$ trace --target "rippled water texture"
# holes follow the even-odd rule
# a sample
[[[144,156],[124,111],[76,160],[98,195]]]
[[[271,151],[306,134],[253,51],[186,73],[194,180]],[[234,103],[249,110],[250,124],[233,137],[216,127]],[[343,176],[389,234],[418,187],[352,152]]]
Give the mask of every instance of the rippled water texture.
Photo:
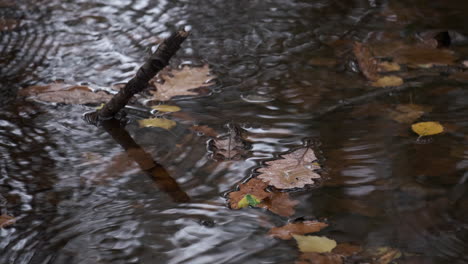
[[[0,230],[0,263],[207,263],[294,263],[299,254],[294,241],[281,241],[267,237],[268,228],[285,224],[288,219],[257,209],[229,210],[222,196],[253,172],[261,162],[303,144],[304,138],[315,138],[320,144],[326,180],[321,188],[291,193],[300,202],[293,217],[327,218],[331,226],[322,234],[341,242],[351,242],[366,247],[393,247],[412,255],[417,262],[400,263],[468,263],[468,137],[468,86],[448,81],[426,84],[429,88],[389,95],[357,107],[350,106],[318,119],[312,119],[312,112],[341,100],[361,94],[369,89],[363,76],[356,72],[356,64],[324,44],[337,39],[364,40],[371,35],[390,33],[405,37],[427,30],[442,29],[468,34],[467,22],[468,5],[463,1],[353,1],[254,1],[152,1],[148,0],[120,1],[0,0],[0,188],[2,212],[15,216],[16,224]],[[178,203],[156,185],[125,153],[122,147],[104,130],[84,123],[81,115],[92,107],[27,102],[15,97],[17,90],[33,84],[44,84],[58,79],[104,87],[129,80],[156,44],[183,25],[192,33],[171,64],[209,64],[219,79],[209,96],[176,101],[187,117],[171,130],[137,128],[132,116],[127,129],[136,142],[167,170],[191,200],[186,203]],[[450,131],[425,142],[419,141],[406,124],[400,124],[364,109],[370,103],[392,105],[411,102],[432,106],[432,111],[423,118],[450,124]],[[207,152],[207,137],[191,132],[186,122],[205,124],[223,134],[228,123],[237,123],[243,128],[252,147],[246,160],[220,162],[212,160]],[[316,67],[307,63],[313,58],[327,58],[340,55],[342,60],[337,67]],[[458,52],[468,55],[463,45]]]

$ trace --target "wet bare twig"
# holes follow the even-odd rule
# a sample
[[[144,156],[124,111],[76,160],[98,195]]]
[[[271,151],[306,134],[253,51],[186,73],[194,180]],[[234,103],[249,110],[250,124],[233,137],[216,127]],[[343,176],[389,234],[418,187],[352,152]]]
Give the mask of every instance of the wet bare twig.
[[[166,66],[171,58],[178,50],[183,41],[188,37],[189,33],[183,30],[174,33],[168,38],[162,42],[158,48],[138,71],[134,77],[101,109],[95,112],[85,114],[85,118],[89,123],[96,124],[100,121],[112,118],[127,104],[131,97],[140,92],[146,88],[149,80],[153,78],[156,74]]]

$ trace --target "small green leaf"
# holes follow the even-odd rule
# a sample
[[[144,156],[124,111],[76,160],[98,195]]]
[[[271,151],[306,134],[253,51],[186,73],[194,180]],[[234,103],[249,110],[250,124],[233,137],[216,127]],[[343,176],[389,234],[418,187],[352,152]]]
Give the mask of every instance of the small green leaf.
[[[238,202],[238,208],[241,208],[249,206],[256,206],[261,203],[261,199],[260,201],[257,197],[253,196],[255,195],[247,194]]]

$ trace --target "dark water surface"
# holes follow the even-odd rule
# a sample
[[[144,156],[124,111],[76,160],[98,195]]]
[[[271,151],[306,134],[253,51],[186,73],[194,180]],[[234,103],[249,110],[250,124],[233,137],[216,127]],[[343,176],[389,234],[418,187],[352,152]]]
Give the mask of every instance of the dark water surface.
[[[1,212],[16,216],[16,224],[0,230],[0,263],[255,263],[294,263],[299,253],[294,242],[271,239],[266,234],[269,228],[284,224],[287,219],[258,209],[229,210],[222,195],[248,176],[260,162],[301,145],[305,137],[319,140],[327,179],[321,188],[291,194],[300,202],[292,219],[299,217],[327,218],[331,225],[322,234],[341,242],[351,242],[366,247],[392,247],[417,257],[415,263],[468,263],[468,92],[466,85],[445,81],[425,85],[429,87],[383,97],[367,103],[395,105],[412,102],[433,107],[421,120],[434,120],[450,124],[450,131],[424,142],[417,141],[407,124],[399,124],[385,117],[359,113],[357,107],[348,107],[318,119],[310,119],[315,110],[369,90],[368,84],[346,57],[339,67],[314,67],[307,62],[311,59],[333,56],[333,51],[323,43],[340,38],[363,40],[373,33],[392,32],[405,37],[433,29],[453,30],[461,35],[468,34],[468,4],[463,1],[325,1],[153,1],[149,0],[119,1],[12,1],[0,0],[0,92],[2,103],[0,115],[0,193],[5,199]],[[194,99],[178,100],[177,104],[197,123],[204,124],[222,132],[230,121],[246,129],[252,147],[248,160],[218,162],[211,159],[207,150],[207,137],[195,134],[182,122],[169,132],[161,129],[139,129],[133,121],[126,128],[136,141],[167,169],[192,200],[188,203],[175,203],[125,156],[122,148],[104,130],[85,124],[81,115],[93,107],[36,103],[15,99],[15,91],[29,85],[47,83],[59,79],[101,87],[128,81],[156,42],[182,26],[193,32],[173,61],[173,65],[208,63],[218,78],[211,95]],[[446,87],[448,92],[435,93]]]

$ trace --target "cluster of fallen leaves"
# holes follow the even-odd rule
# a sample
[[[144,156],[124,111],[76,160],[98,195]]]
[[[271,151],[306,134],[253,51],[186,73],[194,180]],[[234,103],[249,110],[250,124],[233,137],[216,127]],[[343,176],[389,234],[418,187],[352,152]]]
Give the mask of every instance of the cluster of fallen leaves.
[[[204,65],[201,67],[193,67],[185,66],[180,69],[173,69],[169,68],[165,70],[150,81],[151,90],[149,98],[144,98],[153,101],[167,101],[178,96],[195,96],[207,91],[200,90],[200,88],[205,88],[213,85],[213,79],[216,77],[210,73],[210,69],[208,65]],[[35,85],[20,90],[19,95],[38,101],[71,104],[98,104],[107,102],[113,96],[106,91],[94,89],[90,87],[81,85],[67,84],[63,82],[55,82],[50,84],[41,86]],[[116,90],[122,88],[122,85],[116,85],[111,89]]]
[[[322,263],[339,264],[346,263],[353,261],[352,263],[364,263],[387,264],[403,256],[399,250],[387,247],[374,248],[364,249],[357,245],[349,243],[339,243],[325,236],[306,235],[318,232],[328,227],[328,224],[320,221],[299,221],[286,224],[285,226],[271,228],[268,234],[272,237],[284,240],[295,239],[301,254],[296,264]]]
[[[266,162],[265,165],[256,171],[260,174],[239,185],[237,191],[230,192],[228,196],[229,204],[232,209],[239,209],[247,206],[264,208],[276,214],[283,216],[291,216],[295,212],[294,208],[298,203],[298,201],[292,200],[287,192],[282,192],[279,190],[293,190],[302,189],[308,186],[316,185],[321,177],[317,172],[320,168],[313,150],[309,147],[305,147],[284,155],[277,159]]]

